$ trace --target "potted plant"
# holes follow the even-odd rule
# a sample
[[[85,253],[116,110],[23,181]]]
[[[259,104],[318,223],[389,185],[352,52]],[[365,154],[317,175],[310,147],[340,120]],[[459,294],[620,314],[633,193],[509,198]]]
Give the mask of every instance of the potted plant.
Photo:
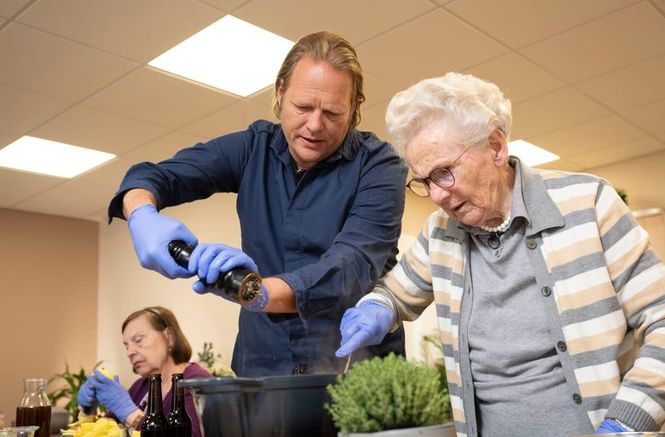
[[[197,353],[199,361],[210,373],[213,377],[231,376],[235,376],[234,372],[227,366],[223,365],[217,366],[217,364],[222,358],[221,354],[213,352],[213,342],[203,342],[203,351]]]
[[[413,435],[446,437],[455,435],[454,425],[451,421],[452,413],[447,387],[442,380],[438,371],[419,363],[408,361],[403,357],[391,354],[383,358],[377,357],[357,363],[344,375],[339,375],[335,384],[326,387],[331,399],[326,405],[341,436],[413,436]]]

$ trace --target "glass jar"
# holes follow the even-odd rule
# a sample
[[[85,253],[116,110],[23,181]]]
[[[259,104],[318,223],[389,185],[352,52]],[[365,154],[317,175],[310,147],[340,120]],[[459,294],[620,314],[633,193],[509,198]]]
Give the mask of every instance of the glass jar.
[[[51,405],[46,393],[47,381],[45,378],[28,378],[23,380],[24,392],[16,413],[16,427],[37,426],[40,428],[35,432],[35,437],[49,437],[50,432]]]

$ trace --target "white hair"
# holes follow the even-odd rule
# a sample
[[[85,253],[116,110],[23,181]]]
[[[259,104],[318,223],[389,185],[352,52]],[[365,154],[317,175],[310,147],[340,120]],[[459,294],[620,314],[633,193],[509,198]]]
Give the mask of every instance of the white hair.
[[[396,94],[389,103],[386,115],[386,125],[393,144],[398,150],[403,151],[416,134],[433,122],[439,122],[449,136],[448,140],[461,145],[474,146],[483,145],[495,129],[501,130],[508,141],[512,122],[511,103],[496,85],[468,74],[450,72],[441,77],[425,79]]]

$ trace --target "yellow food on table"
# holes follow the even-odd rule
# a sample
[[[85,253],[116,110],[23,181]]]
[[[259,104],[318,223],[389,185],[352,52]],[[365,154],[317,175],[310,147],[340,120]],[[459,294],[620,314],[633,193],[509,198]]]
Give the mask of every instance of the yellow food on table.
[[[124,437],[124,430],[120,427],[116,421],[108,418],[101,418],[94,422],[89,422],[79,423],[77,427],[74,429],[63,430],[61,436],[85,437]],[[136,434],[132,433],[132,437],[136,437]]]

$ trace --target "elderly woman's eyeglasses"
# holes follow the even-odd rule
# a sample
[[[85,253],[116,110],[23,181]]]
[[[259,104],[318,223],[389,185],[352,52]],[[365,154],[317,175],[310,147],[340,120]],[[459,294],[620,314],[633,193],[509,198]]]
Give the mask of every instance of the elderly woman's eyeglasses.
[[[422,197],[428,197],[430,194],[430,183],[434,183],[441,188],[451,188],[455,183],[455,179],[451,169],[459,160],[472,146],[468,146],[449,166],[436,168],[431,172],[429,176],[423,179],[413,178],[405,185],[416,195]]]

